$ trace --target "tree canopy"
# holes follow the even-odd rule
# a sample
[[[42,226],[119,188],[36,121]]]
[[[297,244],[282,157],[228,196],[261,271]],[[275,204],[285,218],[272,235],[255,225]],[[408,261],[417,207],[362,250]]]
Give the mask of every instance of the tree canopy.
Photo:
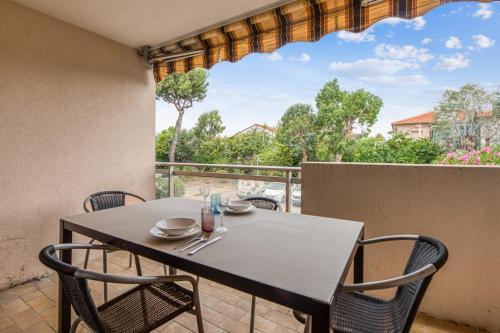
[[[435,123],[433,129],[436,139],[449,148],[470,149],[479,147],[481,143],[481,135],[486,136],[489,141],[498,141],[500,134],[500,93],[498,90],[490,93],[478,85],[468,84],[457,90],[453,90],[449,89],[444,92],[441,100],[434,110],[436,112]]]
[[[316,119],[316,125],[320,139],[325,141],[323,145],[327,147],[326,151],[338,161],[340,161],[346,145],[353,137],[353,129],[358,126],[363,135],[367,133],[376,121],[383,103],[379,97],[367,92],[362,89],[351,92],[347,91],[341,89],[336,79],[326,83],[316,97],[316,104],[318,112]]]
[[[167,76],[157,84],[156,91],[157,99],[161,99],[168,103],[173,104],[178,112],[178,117],[174,129],[171,143],[169,147],[169,159],[171,162],[175,161],[175,153],[180,131],[182,126],[182,122],[185,110],[192,107],[194,102],[201,102],[206,96],[208,84],[206,70],[198,68],[186,73],[174,73]]]
[[[313,108],[310,105],[298,103],[293,105],[286,110],[278,124],[276,138],[278,142],[288,147],[289,150],[294,157],[302,161],[306,161],[313,155],[316,136],[314,125],[315,115]]]

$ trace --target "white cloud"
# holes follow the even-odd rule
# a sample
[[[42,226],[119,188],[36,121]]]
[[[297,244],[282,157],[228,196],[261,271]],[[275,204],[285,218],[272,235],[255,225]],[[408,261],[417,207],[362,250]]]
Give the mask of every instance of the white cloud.
[[[432,39],[430,38],[424,38],[423,40],[422,38],[421,44],[426,45],[430,44],[432,41]]]
[[[375,41],[375,36],[376,35],[372,34],[372,29],[368,29],[362,32],[356,33],[355,33],[347,31],[340,31],[338,34],[338,38],[344,41],[349,42],[357,43],[366,42],[371,42]]]
[[[293,58],[293,60],[300,62],[306,63],[310,61],[311,60],[311,56],[310,55],[306,53],[302,53],[299,58]]]
[[[493,14],[493,12],[491,8],[491,5],[489,4],[480,3],[479,5],[478,3],[478,10],[472,15],[475,17],[479,17],[483,19],[484,20],[489,19]]]
[[[410,21],[411,22],[413,23],[413,29],[416,30],[422,30],[426,24],[426,23],[425,19],[421,16],[420,17],[416,17],[416,18]]]
[[[457,53],[449,56],[441,55],[439,62],[435,65],[434,69],[439,70],[453,71],[459,69],[465,68],[468,67],[471,61],[462,54],[461,53]]]
[[[366,58],[366,59],[359,60],[352,62],[332,62],[329,67],[331,71],[343,73],[347,72],[353,75],[356,75],[360,77],[365,77],[381,75],[391,75],[406,69],[415,70],[420,68],[418,64],[411,63],[393,59]]]
[[[473,35],[472,38],[474,42],[474,45],[478,48],[487,48],[491,47],[495,44],[495,40],[493,40],[486,36],[479,34],[477,35]]]
[[[418,30],[422,30],[426,24],[426,22],[424,18],[420,16],[410,20],[393,17],[388,18],[380,22],[384,23],[389,24],[393,26],[399,25],[400,23],[404,23],[406,24],[406,28],[411,29]]]
[[[267,55],[266,54],[266,58],[272,61],[281,61],[283,58],[281,54],[277,51],[271,53]]]
[[[405,60],[409,60],[419,62],[425,62],[429,61],[435,57],[432,54],[428,53],[428,49],[424,48],[418,48],[412,45],[406,45],[402,46],[391,44],[379,44],[374,49],[376,56],[381,57],[392,59]]]
[[[462,47],[461,40],[457,37],[452,36],[448,38],[448,39],[445,43],[446,48],[451,49],[461,49]]]
[[[392,39],[394,36],[395,35],[393,31],[389,31],[385,34],[386,38]]]

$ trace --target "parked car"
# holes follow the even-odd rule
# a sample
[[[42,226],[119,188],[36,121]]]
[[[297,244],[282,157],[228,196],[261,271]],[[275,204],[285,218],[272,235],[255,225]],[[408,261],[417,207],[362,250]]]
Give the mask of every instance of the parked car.
[[[285,202],[285,184],[283,183],[272,182],[267,185],[262,196],[273,199],[281,203]]]
[[[237,194],[240,199],[244,199],[249,197],[252,196],[259,196],[263,194],[264,190],[262,182],[247,180],[238,180],[237,185]]]
[[[296,184],[292,186],[292,196],[291,194],[292,200],[292,204],[295,206],[301,206],[301,186],[300,184]]]

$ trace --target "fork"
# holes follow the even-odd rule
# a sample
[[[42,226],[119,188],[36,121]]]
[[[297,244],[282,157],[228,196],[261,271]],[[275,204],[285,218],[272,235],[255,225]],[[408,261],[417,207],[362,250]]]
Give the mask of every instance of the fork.
[[[202,240],[201,239],[204,234],[203,230],[202,232],[198,233],[198,235],[192,238],[187,241],[180,244],[174,247],[174,249],[178,249],[185,246],[194,241]]]
[[[193,242],[189,243],[185,246],[179,249],[179,252],[182,252],[200,243],[203,243],[211,239],[211,234],[209,233],[203,233],[203,235],[197,240]]]

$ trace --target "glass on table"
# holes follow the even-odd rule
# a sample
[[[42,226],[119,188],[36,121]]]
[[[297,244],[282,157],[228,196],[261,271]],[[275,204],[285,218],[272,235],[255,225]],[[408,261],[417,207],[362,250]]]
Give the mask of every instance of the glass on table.
[[[207,200],[210,194],[210,187],[208,186],[203,186],[199,187],[199,192],[202,197],[203,195],[204,201],[204,206],[207,206]]]
[[[215,214],[220,216],[220,224],[216,229],[215,231],[219,233],[224,233],[228,231],[228,229],[224,226],[223,215],[224,217],[224,212],[226,205],[223,205],[223,201],[220,194],[213,194],[211,197],[211,203],[212,209],[214,209]]]
[[[214,231],[215,225],[215,215],[213,209],[210,207],[204,207],[202,208],[201,209],[201,227],[203,232],[207,232],[210,233]]]

